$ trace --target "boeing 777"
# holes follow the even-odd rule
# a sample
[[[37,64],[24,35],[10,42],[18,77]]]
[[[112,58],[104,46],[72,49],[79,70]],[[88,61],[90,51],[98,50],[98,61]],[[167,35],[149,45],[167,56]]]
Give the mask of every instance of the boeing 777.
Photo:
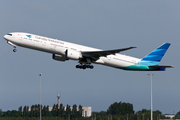
[[[174,66],[159,65],[159,63],[166,52],[170,45],[170,43],[165,43],[141,59],[124,55],[118,53],[123,51],[135,48],[136,47],[130,47],[121,49],[109,50],[102,50],[89,47],[76,44],[63,41],[50,38],[32,34],[28,33],[18,32],[14,32],[6,35],[4,37],[8,44],[12,45],[14,47],[13,51],[16,52],[16,47],[19,46],[32,49],[41,51],[51,53],[54,60],[63,61],[63,62],[67,60],[76,60],[80,63],[75,67],[77,68],[84,69],[88,68],[93,69],[93,67],[92,63],[97,64],[99,64],[107,66],[125,70],[144,71],[165,71],[166,68],[171,68]]]

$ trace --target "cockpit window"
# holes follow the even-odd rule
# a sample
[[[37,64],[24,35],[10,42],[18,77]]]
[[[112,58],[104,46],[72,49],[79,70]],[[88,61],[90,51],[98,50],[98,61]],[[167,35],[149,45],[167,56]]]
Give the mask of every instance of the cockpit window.
[[[11,36],[13,35],[11,34],[6,34]]]

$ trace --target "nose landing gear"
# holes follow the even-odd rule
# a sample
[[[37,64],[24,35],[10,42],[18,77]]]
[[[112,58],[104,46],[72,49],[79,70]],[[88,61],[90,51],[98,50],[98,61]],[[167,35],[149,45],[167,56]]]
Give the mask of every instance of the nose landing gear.
[[[16,49],[16,45],[10,41],[8,41],[6,42],[14,47],[13,52],[14,52],[18,51]]]
[[[14,52],[18,51],[16,50],[16,46],[14,46],[13,52]]]

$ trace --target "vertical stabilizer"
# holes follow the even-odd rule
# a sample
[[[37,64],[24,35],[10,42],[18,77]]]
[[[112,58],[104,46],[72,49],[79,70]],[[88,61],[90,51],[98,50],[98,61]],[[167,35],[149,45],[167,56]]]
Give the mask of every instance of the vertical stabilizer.
[[[150,66],[154,65],[158,65],[161,60],[166,52],[170,45],[170,43],[164,43],[164,44],[160,46],[160,47],[153,51],[149,54],[143,58],[141,60],[138,64],[143,65],[150,65]]]

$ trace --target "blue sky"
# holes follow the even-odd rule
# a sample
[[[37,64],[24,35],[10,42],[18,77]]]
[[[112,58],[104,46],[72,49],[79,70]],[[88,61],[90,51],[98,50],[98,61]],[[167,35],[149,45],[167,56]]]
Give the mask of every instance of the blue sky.
[[[180,97],[179,93],[180,89],[179,70],[179,52],[180,38],[179,34],[180,28],[180,1],[176,0],[171,1],[167,0],[157,0],[146,1],[142,0],[134,1],[116,0],[112,1],[104,0],[95,0],[87,1],[79,0],[73,1],[67,0],[65,1],[61,0],[47,1],[49,0],[37,1],[33,0],[29,1],[20,0],[18,1],[3,1],[0,5],[0,34],[1,38],[0,45],[1,67],[0,78],[0,107],[3,111],[16,109],[20,106],[39,104],[39,78],[38,74],[42,72],[42,104],[52,106],[57,102],[57,92],[61,92],[61,104],[66,105],[80,104],[83,106],[91,106],[93,111],[106,111],[111,104],[119,101],[132,103],[135,111],[146,109],[150,109],[150,80],[149,73],[153,73],[153,109],[162,111],[163,114],[168,113],[178,112],[180,107],[179,101]],[[12,32],[26,32],[49,37],[75,43],[106,50],[135,46],[138,48],[121,53],[139,58],[143,57],[165,42],[171,43],[170,47],[160,64],[163,65],[172,65],[176,67],[172,69],[168,69],[164,72],[144,72],[126,71],[98,65],[92,70],[81,70],[74,68],[78,61],[70,61],[64,62],[54,61],[51,54],[28,49],[24,48],[18,47],[16,53],[12,53],[13,47],[7,44],[3,37],[6,34]]]

